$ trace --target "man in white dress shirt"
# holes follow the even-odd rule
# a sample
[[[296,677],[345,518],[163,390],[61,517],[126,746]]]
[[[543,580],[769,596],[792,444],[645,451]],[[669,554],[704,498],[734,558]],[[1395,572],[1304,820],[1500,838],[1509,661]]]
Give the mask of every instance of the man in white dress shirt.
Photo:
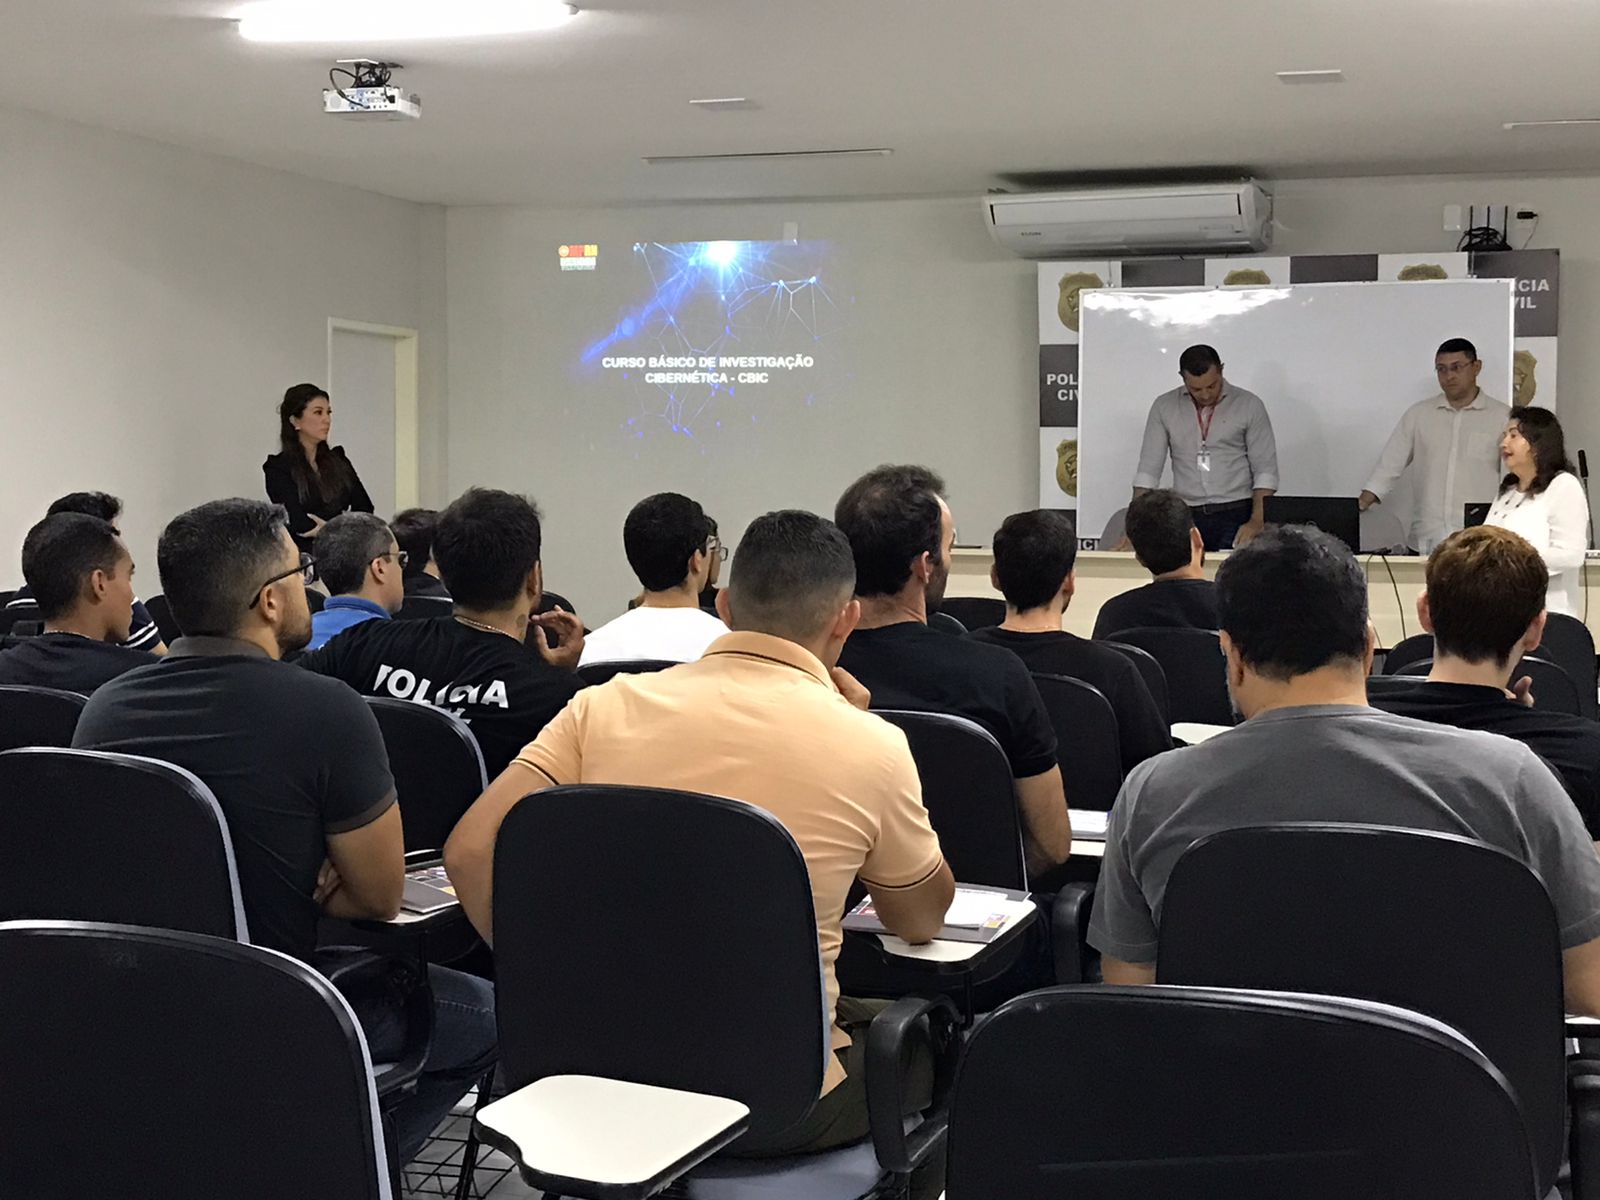
[[[1446,340],[1435,354],[1435,369],[1442,393],[1408,407],[1388,441],[1359,501],[1362,512],[1383,500],[1408,468],[1413,468],[1414,508],[1408,531],[1408,543],[1426,556],[1452,533],[1464,527],[1464,506],[1468,503],[1490,503],[1499,491],[1500,470],[1499,441],[1511,413],[1508,405],[1481,392],[1477,383],[1482,364],[1472,343],[1463,337]]]
[[[699,608],[699,598],[712,572],[712,565],[726,554],[712,531],[714,526],[696,501],[675,493],[660,493],[640,501],[629,513],[624,525],[624,546],[627,558],[645,591],[637,606],[586,636],[580,666],[603,662],[648,659],[685,662],[698,660],[706,647],[729,631],[721,620]]]
[[[1164,462],[1170,454],[1174,490],[1187,503],[1208,550],[1222,550],[1244,545],[1260,532],[1264,522],[1264,499],[1279,487],[1275,437],[1264,403],[1253,393],[1226,382],[1218,351],[1207,345],[1193,345],[1184,350],[1179,359],[1181,386],[1154,399],[1147,421],[1132,490],[1135,498],[1160,486]]]

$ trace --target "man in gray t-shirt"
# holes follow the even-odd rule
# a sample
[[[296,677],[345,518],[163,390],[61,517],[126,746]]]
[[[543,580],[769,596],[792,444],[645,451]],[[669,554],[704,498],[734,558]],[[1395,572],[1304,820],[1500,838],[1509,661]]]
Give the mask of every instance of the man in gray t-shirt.
[[[1246,723],[1205,743],[1150,759],[1131,772],[1113,809],[1088,939],[1103,955],[1107,983],[1153,982],[1166,881],[1180,856],[1195,840],[1223,829],[1288,821],[1348,821],[1452,833],[1481,840],[1527,863],[1547,885],[1560,925],[1569,1009],[1600,1014],[1600,859],[1575,807],[1550,769],[1527,746],[1496,735],[1460,730],[1382,713],[1366,705],[1364,680],[1372,657],[1364,574],[1344,544],[1306,527],[1270,530],[1230,558],[1218,572],[1218,606],[1230,691]]]

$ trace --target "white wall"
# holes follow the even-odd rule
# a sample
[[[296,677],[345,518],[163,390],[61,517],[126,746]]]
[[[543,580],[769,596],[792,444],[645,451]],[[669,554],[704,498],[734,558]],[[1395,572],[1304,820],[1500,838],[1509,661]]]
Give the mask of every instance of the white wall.
[[[1036,502],[1037,335],[1033,265],[1003,255],[986,237],[975,198],[906,201],[673,206],[567,212],[520,208],[458,208],[447,213],[450,416],[447,488],[483,483],[526,490],[546,509],[546,577],[594,622],[618,611],[635,585],[622,559],[619,530],[629,505],[651,491],[671,488],[693,495],[718,517],[732,540],[752,516],[776,506],[797,505],[827,513],[844,485],[864,468],[885,460],[926,462],[946,473],[963,541],[986,543],[1004,515]],[[574,383],[565,361],[577,290],[555,270],[555,246],[580,239],[601,244],[601,266],[639,240],[771,239],[787,220],[799,221],[802,239],[829,239],[855,293],[856,377],[814,426],[771,452],[737,457],[669,452],[623,457],[611,445],[572,435],[592,390]],[[1590,384],[1600,363],[1600,177],[1524,179],[1435,177],[1277,182],[1278,250],[1285,253],[1394,252],[1453,248],[1456,235],[1442,230],[1442,206],[1448,203],[1529,205],[1542,213],[1534,245],[1563,250],[1561,411],[1571,445],[1600,449],[1600,414]]]
[[[20,584],[20,540],[51,498],[70,490],[104,489],[125,499],[125,532],[136,559],[140,594],[158,592],[154,547],[161,526],[180,510],[219,495],[262,496],[261,460],[276,447],[276,403],[291,382],[323,381],[329,316],[423,329],[423,400],[431,421],[443,383],[443,214],[419,206],[144,140],[26,114],[0,111],[0,462],[0,588]],[[424,481],[439,464],[424,453]]]

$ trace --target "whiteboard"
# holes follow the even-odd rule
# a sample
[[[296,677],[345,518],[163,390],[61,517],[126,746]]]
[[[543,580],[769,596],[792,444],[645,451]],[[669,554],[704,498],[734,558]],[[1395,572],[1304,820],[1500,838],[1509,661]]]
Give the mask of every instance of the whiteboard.
[[[1279,288],[1098,290],[1081,293],[1078,526],[1084,537],[1096,537],[1129,501],[1144,427],[1153,398],[1181,384],[1177,358],[1186,347],[1201,342],[1217,348],[1228,382],[1260,395],[1271,419],[1277,444],[1281,495],[1357,497],[1405,408],[1439,392],[1432,366],[1437,345],[1454,336],[1472,340],[1484,365],[1478,381],[1483,392],[1508,404],[1511,393],[1513,281],[1501,279],[1462,280],[1310,284]],[[1379,506],[1404,527],[1410,520],[1409,487]],[[1170,463],[1163,474],[1163,486],[1170,483]]]

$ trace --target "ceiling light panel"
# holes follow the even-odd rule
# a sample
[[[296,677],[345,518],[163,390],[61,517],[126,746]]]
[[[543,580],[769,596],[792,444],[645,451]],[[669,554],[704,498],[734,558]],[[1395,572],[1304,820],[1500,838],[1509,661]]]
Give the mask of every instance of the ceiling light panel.
[[[382,43],[411,40],[476,38],[532,33],[556,28],[570,20],[577,11],[574,5],[545,0],[297,0],[259,0],[238,10],[239,33],[248,40],[273,43]]]

